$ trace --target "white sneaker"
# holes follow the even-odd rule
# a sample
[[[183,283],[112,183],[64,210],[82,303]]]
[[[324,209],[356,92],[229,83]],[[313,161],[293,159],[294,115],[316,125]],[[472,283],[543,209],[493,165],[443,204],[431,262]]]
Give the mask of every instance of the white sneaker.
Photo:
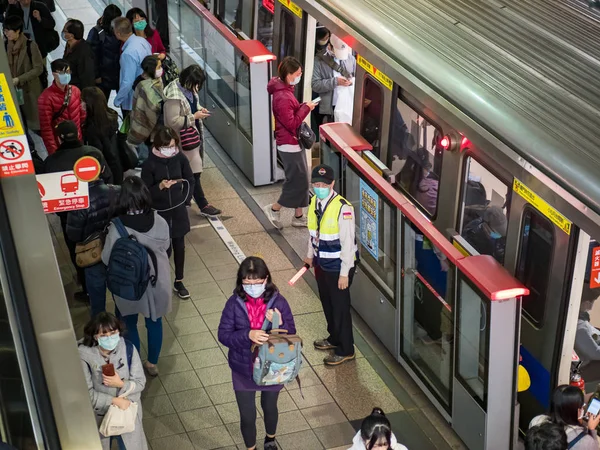
[[[303,216],[299,218],[293,217],[291,225],[294,227],[307,227],[307,219],[305,215],[303,215]]]
[[[273,211],[272,208],[273,204],[271,204],[264,206],[263,211],[268,219],[274,227],[278,229],[282,229],[284,227],[283,226],[280,220],[280,211]]]

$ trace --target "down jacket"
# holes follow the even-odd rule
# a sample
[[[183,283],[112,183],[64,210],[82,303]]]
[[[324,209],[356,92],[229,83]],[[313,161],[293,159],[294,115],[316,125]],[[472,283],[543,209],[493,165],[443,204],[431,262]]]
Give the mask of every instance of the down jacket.
[[[82,128],[85,122],[86,114],[81,105],[81,92],[76,86],[68,86],[71,90],[71,97],[68,105],[60,116],[55,120],[53,120],[53,115],[61,110],[63,104],[68,92],[61,90],[54,81],[51,86],[44,90],[38,100],[38,105],[41,135],[45,146],[49,155],[54,153],[59,145],[54,130],[57,124],[66,120],[70,120],[74,122],[78,128],[79,139],[82,140]]]
[[[223,310],[218,329],[218,338],[221,343],[229,348],[228,357],[230,369],[252,380],[252,353],[251,348],[253,344],[249,337],[249,333],[251,329],[248,313],[243,299],[234,293],[228,300]],[[295,322],[289,305],[287,301],[279,292],[274,292],[276,297],[271,307],[273,309],[277,308],[281,312],[283,325],[289,334],[296,334]],[[268,325],[267,331],[271,329],[271,324]]]
[[[106,184],[100,179],[93,182],[89,183],[89,208],[68,212],[67,225],[66,231],[68,238],[72,241],[77,243],[83,241],[95,232],[99,232],[106,228],[113,216],[120,191],[120,187]]]
[[[272,105],[273,114],[275,118],[275,136],[277,146],[286,145],[298,145],[297,131],[301,124],[310,112],[310,108],[305,104],[300,104],[294,94],[294,86],[285,84],[280,78],[276,77],[269,81],[267,88],[269,94],[273,96]]]
[[[101,78],[102,80],[97,87],[113,90],[118,90],[119,85],[120,63],[120,53],[121,43],[114,35],[111,31],[106,31],[101,26],[97,25],[90,30],[87,40],[92,49],[95,61],[95,78]]]
[[[184,237],[190,230],[190,221],[186,206],[191,200],[194,187],[194,177],[187,158],[180,152],[170,158],[161,158],[154,154],[151,149],[148,160],[142,166],[141,178],[149,189],[151,194],[153,207],[167,222],[169,226],[171,238]],[[184,180],[188,182],[180,182],[167,189],[161,190],[160,183],[164,180]]]

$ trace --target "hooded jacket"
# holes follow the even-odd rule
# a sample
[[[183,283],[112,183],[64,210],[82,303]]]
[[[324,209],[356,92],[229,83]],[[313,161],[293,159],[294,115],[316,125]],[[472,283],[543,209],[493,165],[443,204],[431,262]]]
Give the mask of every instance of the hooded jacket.
[[[81,141],[82,138],[82,128],[85,122],[86,114],[81,105],[81,91],[75,86],[68,86],[71,90],[71,97],[67,106],[59,117],[53,121],[54,114],[60,112],[67,95],[67,90],[61,90],[54,81],[48,88],[43,91],[38,100],[38,105],[41,135],[42,138],[49,155],[53,154],[59,146],[58,140],[55,135],[55,128],[58,123],[67,120],[73,121],[76,125],[78,129],[78,136]]]
[[[229,348],[228,357],[229,366],[232,370],[249,379],[252,379],[252,353],[251,348],[253,344],[249,337],[249,333],[251,330],[250,322],[244,300],[235,293],[228,300],[223,310],[218,329],[218,340],[224,345]],[[278,291],[273,294],[276,297],[270,309],[278,308],[282,316],[283,327],[287,330],[289,334],[296,334],[296,330],[293,316],[289,305],[287,301]],[[267,331],[271,329],[271,324],[268,324]]]
[[[78,349],[91,402],[98,426],[100,425],[111,404],[113,398],[128,390],[133,385],[133,390],[126,398],[139,404],[138,413],[134,432],[121,435],[127,449],[136,450],[146,450],[147,446],[142,423],[142,417],[141,394],[145,387],[146,379],[140,357],[135,348],[131,359],[131,367],[128,366],[125,340],[121,338],[116,348],[110,353],[108,362],[113,364],[116,372],[125,382],[123,388],[114,388],[103,385],[102,367],[106,362],[98,346],[89,347],[79,342]],[[110,438],[100,435],[103,449],[108,450],[110,446]]]
[[[295,86],[288,85],[279,78],[275,77],[270,80],[267,86],[268,93],[273,96],[272,103],[272,109],[275,120],[275,136],[277,145],[298,145],[297,132],[301,124],[310,112],[310,108],[305,104],[300,104],[294,94]]]
[[[366,450],[364,442],[359,431],[353,438],[353,446],[348,450]],[[396,437],[392,432],[391,439],[391,443],[390,447],[394,450],[409,450],[403,445],[398,443]]]
[[[115,296],[115,302],[120,312],[124,316],[136,314],[141,314],[145,317],[155,321],[171,311],[172,303],[171,270],[167,251],[170,245],[169,229],[166,221],[155,212],[151,211],[141,214],[119,216],[129,234],[134,236],[137,241],[155,254],[157,261],[157,273],[154,272],[154,266],[149,257],[149,263],[152,274],[157,276],[157,281],[154,287],[150,284],[142,297],[137,301],[131,301]],[[108,231],[102,255],[103,264],[108,265],[113,246],[117,240],[121,237],[112,222]]]
[[[149,189],[152,197],[153,207],[167,222],[169,226],[171,239],[184,236],[190,231],[190,221],[186,206],[191,200],[195,181],[187,158],[180,152],[169,158],[162,158],[156,155],[151,151],[148,159],[142,166],[141,178]],[[187,180],[178,183],[167,189],[160,190],[160,183],[164,180]]]

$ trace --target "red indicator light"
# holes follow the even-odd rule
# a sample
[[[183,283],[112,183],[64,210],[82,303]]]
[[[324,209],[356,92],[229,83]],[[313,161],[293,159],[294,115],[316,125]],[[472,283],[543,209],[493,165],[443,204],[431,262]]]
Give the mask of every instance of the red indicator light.
[[[511,289],[507,289],[500,291],[492,293],[492,300],[502,300],[529,295],[529,289],[525,288],[513,288]]]
[[[444,150],[448,150],[450,147],[451,141],[449,137],[448,136],[444,136],[440,141],[440,145]]]
[[[469,139],[463,136],[461,142],[461,149],[469,147],[471,143],[470,143]]]

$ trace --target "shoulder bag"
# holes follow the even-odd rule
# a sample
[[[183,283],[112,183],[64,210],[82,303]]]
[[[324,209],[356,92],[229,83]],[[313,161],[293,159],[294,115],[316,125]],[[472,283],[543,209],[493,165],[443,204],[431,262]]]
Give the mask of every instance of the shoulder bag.
[[[187,117],[185,118],[184,127],[180,131],[180,141],[182,150],[187,151],[193,150],[201,146],[201,140],[200,135],[195,125],[189,126]]]

